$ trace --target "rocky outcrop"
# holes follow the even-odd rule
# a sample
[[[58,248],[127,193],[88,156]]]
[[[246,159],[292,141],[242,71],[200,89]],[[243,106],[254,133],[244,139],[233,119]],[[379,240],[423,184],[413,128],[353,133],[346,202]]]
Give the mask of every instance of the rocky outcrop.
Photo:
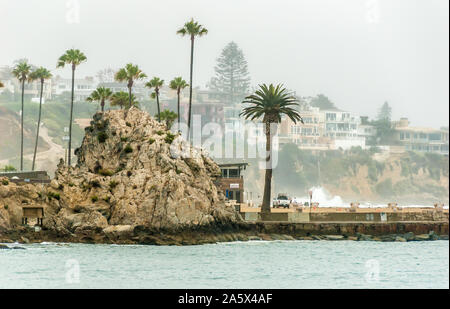
[[[9,183],[0,184],[0,229],[8,230],[21,224],[22,205],[43,206],[45,211],[44,225],[43,229],[63,235],[100,234],[105,236],[126,234],[138,227],[151,232],[167,231],[175,233],[182,230],[198,229],[204,227],[223,227],[234,224],[239,221],[239,215],[231,208],[225,206],[224,197],[214,183],[221,171],[216,163],[200,150],[195,148],[190,148],[189,144],[171,132],[162,124],[157,122],[145,112],[133,108],[126,111],[118,110],[95,114],[90,126],[86,128],[85,136],[81,147],[75,150],[78,160],[76,167],[68,167],[60,163],[51,184],[47,186],[30,184],[20,185]]]

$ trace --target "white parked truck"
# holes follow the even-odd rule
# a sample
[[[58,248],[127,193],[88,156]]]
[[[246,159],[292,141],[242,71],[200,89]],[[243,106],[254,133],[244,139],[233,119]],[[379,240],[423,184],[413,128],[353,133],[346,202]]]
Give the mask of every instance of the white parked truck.
[[[273,201],[273,206],[274,208],[278,208],[282,207],[285,208],[289,208],[291,202],[287,195],[285,194],[278,194],[277,199],[276,197]]]

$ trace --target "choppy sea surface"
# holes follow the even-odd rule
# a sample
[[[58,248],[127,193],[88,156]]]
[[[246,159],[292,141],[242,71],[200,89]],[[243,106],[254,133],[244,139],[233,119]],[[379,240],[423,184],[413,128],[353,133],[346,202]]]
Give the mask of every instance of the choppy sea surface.
[[[20,246],[27,250],[0,250],[0,288],[444,288],[449,289],[449,241],[441,241],[396,243],[382,242],[329,241],[251,241],[192,246],[91,245],[87,244],[64,244],[48,243],[23,245],[9,243],[8,246]]]

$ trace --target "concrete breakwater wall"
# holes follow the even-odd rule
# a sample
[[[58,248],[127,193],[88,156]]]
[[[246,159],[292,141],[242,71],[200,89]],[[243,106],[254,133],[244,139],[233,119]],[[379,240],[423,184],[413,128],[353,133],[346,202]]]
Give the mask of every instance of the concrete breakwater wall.
[[[449,221],[449,213],[432,209],[427,210],[412,212],[366,212],[359,213],[345,212],[314,212],[310,213],[306,212],[279,212],[266,214],[245,212],[247,213],[240,213],[246,221],[267,221],[301,223],[302,222],[421,222],[425,221],[429,222],[442,221]]]

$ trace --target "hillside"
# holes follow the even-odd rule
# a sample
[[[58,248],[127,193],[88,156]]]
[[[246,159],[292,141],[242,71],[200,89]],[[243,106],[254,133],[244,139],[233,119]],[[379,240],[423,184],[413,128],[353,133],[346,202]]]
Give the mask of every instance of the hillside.
[[[20,152],[20,138],[21,134],[20,115],[17,113],[0,105],[0,166],[8,164],[10,159],[17,169],[18,168],[17,163],[19,162]],[[33,153],[34,149],[36,126],[36,122],[29,121],[24,124],[24,155],[30,155]],[[40,137],[38,152],[49,150],[49,145]],[[24,162],[29,163],[29,159]]]
[[[359,148],[354,148],[348,151],[330,151],[314,153],[312,151],[300,150],[294,145],[288,144],[283,147],[279,153],[278,164],[274,171],[274,193],[285,192],[293,196],[306,196],[309,189],[315,186],[320,186],[324,188],[332,195],[339,196],[346,201],[358,201],[362,202],[383,203],[394,201],[401,203],[418,203],[431,205],[435,202],[443,202],[448,204],[449,194],[449,161],[448,156],[426,153],[419,153],[409,152],[387,156],[383,156],[375,151],[365,151]],[[263,192],[264,176],[264,170],[259,170],[257,161],[252,162],[246,174],[247,190],[255,192]]]

